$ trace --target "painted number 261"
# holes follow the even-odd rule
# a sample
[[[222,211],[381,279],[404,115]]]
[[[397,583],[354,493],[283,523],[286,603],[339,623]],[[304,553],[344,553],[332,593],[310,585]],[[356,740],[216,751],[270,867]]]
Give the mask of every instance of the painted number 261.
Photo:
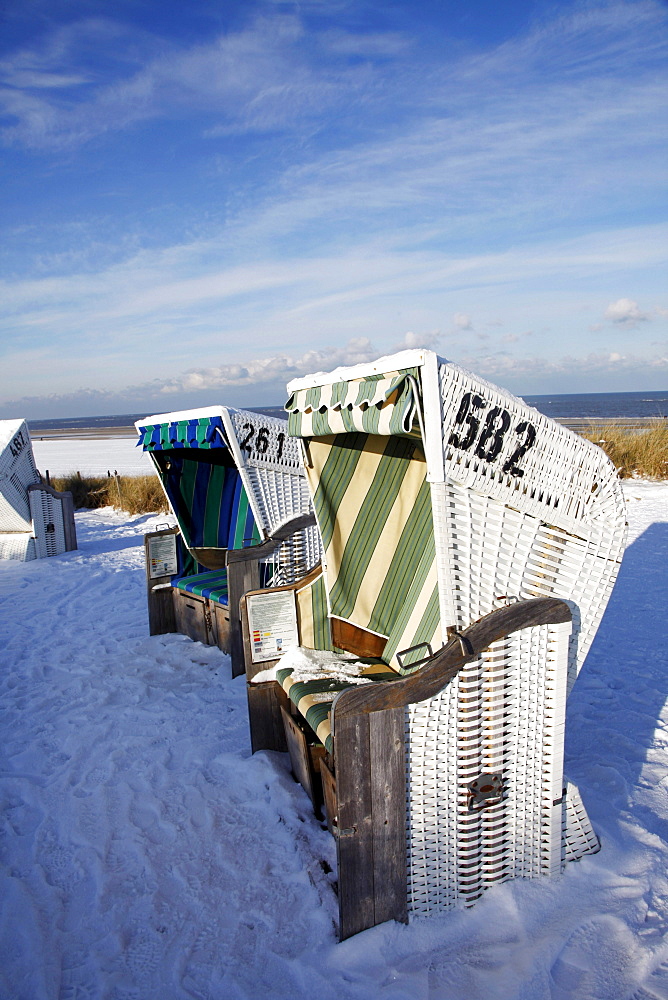
[[[483,461],[492,462],[497,458],[503,449],[506,435],[511,427],[511,417],[507,410],[498,406],[492,407],[485,416],[484,412],[489,405],[479,394],[467,392],[462,398],[455,420],[455,425],[464,430],[451,432],[448,443],[461,450],[466,451],[474,448],[474,454]],[[522,421],[515,426],[513,432],[518,442],[511,455],[501,468],[504,473],[519,477],[524,476],[524,471],[518,467],[518,463],[535,443],[536,435],[536,428],[527,421]]]
[[[243,424],[243,430],[248,432],[240,443],[240,447],[251,455],[254,453],[258,456],[266,454],[270,446],[270,441],[272,436],[269,428],[263,427],[257,428],[249,423]],[[282,431],[276,435],[276,440],[277,452],[275,457],[279,460],[282,458],[285,435]]]

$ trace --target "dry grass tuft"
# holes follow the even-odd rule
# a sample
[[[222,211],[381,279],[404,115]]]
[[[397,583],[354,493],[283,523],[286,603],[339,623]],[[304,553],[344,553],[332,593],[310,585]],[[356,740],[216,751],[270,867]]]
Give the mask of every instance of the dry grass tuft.
[[[604,425],[593,425],[587,430],[582,432],[582,436],[598,445],[604,450],[616,467],[621,478],[628,478],[633,476],[656,479],[668,479],[668,420],[658,418],[646,429],[629,429],[612,423]]]
[[[157,476],[148,475],[142,476],[81,477],[76,474],[70,476],[52,479],[53,488],[62,491],[70,491],[73,495],[75,509],[86,508],[93,509],[106,506],[113,506],[131,514],[167,512],[168,506]]]

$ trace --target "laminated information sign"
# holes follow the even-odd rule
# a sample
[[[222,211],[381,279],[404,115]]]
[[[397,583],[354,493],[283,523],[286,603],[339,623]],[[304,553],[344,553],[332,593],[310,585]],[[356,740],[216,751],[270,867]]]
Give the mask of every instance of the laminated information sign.
[[[298,645],[298,635],[295,596],[294,591],[290,590],[260,595],[248,596],[247,606],[252,657],[252,662],[261,662],[278,658],[287,648]]]
[[[149,578],[153,579],[167,575],[175,575],[178,571],[176,540],[175,533],[162,536],[158,536],[148,539],[149,574]]]

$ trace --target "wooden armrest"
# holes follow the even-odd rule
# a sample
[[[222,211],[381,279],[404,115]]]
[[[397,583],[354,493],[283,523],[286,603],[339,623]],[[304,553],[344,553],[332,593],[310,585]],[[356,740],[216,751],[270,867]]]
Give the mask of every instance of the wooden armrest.
[[[519,602],[492,612],[470,626],[460,634],[453,635],[447,644],[416,672],[396,681],[382,682],[345,689],[335,699],[333,705],[333,722],[361,714],[403,707],[435,696],[451,681],[465,664],[474,660],[495,641],[521,629],[547,624],[572,621],[572,614],[567,602],[553,598],[537,598]]]
[[[282,591],[300,590],[308,586],[315,581],[322,572],[322,566],[319,562],[307,575],[291,583],[274,587],[256,589],[245,592],[242,599],[243,603],[248,597],[258,595],[263,596]]]
[[[233,563],[250,561],[260,559],[270,554],[284,541],[299,531],[316,524],[314,513],[301,514],[278,526],[270,536],[261,543],[241,549],[227,550],[227,566]]]

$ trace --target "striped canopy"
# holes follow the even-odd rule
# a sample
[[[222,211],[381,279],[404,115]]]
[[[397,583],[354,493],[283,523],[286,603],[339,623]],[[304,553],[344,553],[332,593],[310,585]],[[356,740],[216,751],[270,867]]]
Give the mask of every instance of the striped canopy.
[[[136,445],[147,451],[170,450],[181,448],[195,448],[200,449],[227,448],[221,416],[216,415],[193,419],[167,422],[139,427],[139,439]]]
[[[228,449],[221,416],[216,414],[189,419],[168,421],[140,426],[138,445],[150,454],[179,525],[184,542],[189,550],[198,550],[195,554],[200,563],[206,558],[201,550],[222,550],[246,547],[258,543],[261,538],[240,474]]]
[[[297,390],[286,403],[289,434],[296,437],[308,437],[359,432],[382,435],[415,436],[417,432],[414,426],[419,402],[417,390],[417,369],[413,368],[357,380],[333,382],[327,385]]]

